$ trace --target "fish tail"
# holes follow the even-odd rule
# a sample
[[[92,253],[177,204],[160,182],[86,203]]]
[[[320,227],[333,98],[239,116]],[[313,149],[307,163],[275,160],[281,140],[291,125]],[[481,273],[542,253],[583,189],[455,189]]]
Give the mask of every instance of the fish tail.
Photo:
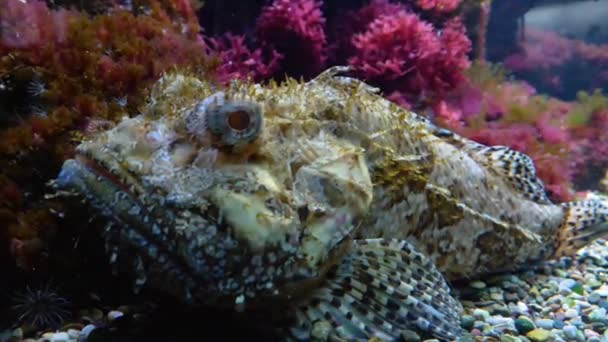
[[[596,199],[590,199],[581,201],[569,202],[561,204],[565,211],[565,219],[556,237],[557,244],[557,248],[554,256],[557,258],[576,254],[579,249],[587,245],[597,239],[608,235],[608,202]]]
[[[407,241],[381,239],[355,240],[349,253],[332,271],[323,284],[296,307],[296,322],[290,330],[290,335],[297,340],[310,340],[313,329],[320,322],[332,327],[331,336],[346,340],[355,340],[375,338],[382,340],[398,340],[405,329],[413,330],[422,334],[444,339],[454,340],[461,335],[460,319],[461,305],[450,294],[450,290],[446,281],[428,258],[414,250]]]

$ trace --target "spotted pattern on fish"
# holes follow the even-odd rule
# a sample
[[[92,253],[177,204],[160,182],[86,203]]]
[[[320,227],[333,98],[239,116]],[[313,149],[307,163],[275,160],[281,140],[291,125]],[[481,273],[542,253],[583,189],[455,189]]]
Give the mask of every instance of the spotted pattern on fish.
[[[293,80],[265,85],[234,82],[223,89],[190,75],[175,73],[164,75],[151,91],[149,102],[138,116],[123,119],[114,127],[91,135],[78,146],[75,158],[66,161],[55,183],[58,188],[84,196],[92,206],[113,223],[105,233],[112,262],[130,264],[136,287],[150,286],[166,291],[186,303],[196,305],[229,305],[237,309],[286,307],[295,320],[291,326],[277,327],[290,338],[308,340],[313,325],[325,321],[332,325],[332,336],[349,340],[359,338],[397,339],[403,329],[418,329],[442,339],[456,339],[461,333],[459,322],[460,304],[451,296],[446,280],[477,277],[488,273],[519,269],[550,258],[574,254],[579,248],[608,232],[606,202],[595,199],[555,205],[548,199],[529,157],[505,147],[481,145],[437,126],[425,118],[383,99],[375,88],[355,79],[338,75],[349,69],[335,66],[306,83]]]

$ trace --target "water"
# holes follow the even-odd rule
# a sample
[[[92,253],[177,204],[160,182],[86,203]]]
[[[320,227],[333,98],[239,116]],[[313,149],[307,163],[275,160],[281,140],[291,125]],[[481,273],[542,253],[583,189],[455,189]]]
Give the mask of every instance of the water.
[[[163,73],[176,70],[184,71],[222,87],[237,79],[266,84],[290,77],[309,80],[332,65],[350,65],[350,75],[379,88],[385,98],[433,120],[437,124],[483,144],[507,146],[530,156],[551,200],[561,202],[585,198],[588,191],[608,192],[608,29],[608,0],[563,1],[457,0],[364,1],[333,0],[217,1],[150,0],[51,1],[0,0],[0,273],[0,332],[0,342],[9,334],[38,338],[43,333],[73,322],[79,331],[88,323],[101,327],[112,326],[107,312],[134,308],[153,317],[144,321],[145,330],[163,337],[199,330],[196,325],[170,297],[162,300],[161,311],[148,307],[156,295],[146,291],[134,297],[129,269],[111,270],[101,234],[107,222],[74,198],[57,198],[48,182],[58,176],[63,161],[74,156],[76,144],[84,137],[110,128],[124,116],[136,116],[147,104],[151,87]],[[214,337],[226,334],[232,323],[216,327],[215,311],[199,313],[208,321],[199,333]],[[13,307],[35,297],[38,320]],[[243,328],[255,331],[264,318],[250,316]],[[128,329],[126,341],[144,338]],[[221,321],[230,321],[234,314],[228,309]],[[586,280],[590,275],[569,269]],[[595,273],[593,281],[605,281]]]

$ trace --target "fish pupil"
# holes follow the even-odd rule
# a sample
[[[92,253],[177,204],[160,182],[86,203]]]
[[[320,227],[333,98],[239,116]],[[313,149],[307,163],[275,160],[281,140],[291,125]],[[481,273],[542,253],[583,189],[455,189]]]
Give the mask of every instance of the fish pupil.
[[[250,118],[249,114],[245,111],[235,111],[228,114],[227,119],[227,123],[230,128],[237,131],[242,131],[247,129],[250,125]]]

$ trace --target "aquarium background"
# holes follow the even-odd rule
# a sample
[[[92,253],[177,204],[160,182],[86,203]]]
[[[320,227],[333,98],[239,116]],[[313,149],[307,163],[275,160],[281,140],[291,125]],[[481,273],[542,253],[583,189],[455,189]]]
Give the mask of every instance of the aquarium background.
[[[486,144],[508,146],[531,156],[552,200],[559,202],[585,197],[588,191],[608,191],[608,4],[608,0],[568,1],[498,0],[418,0],[404,1],[372,0],[241,0],[189,1],[185,0],[75,1],[0,0],[0,323],[0,341],[39,336],[71,322],[76,330],[92,324],[110,331],[111,322],[133,309],[120,305],[149,305],[145,296],[134,298],[121,274],[105,268],[103,246],[92,233],[103,226],[94,215],[51,196],[48,182],[56,176],[63,161],[73,155],[75,145],[83,136],[107,127],[122,117],[137,115],[153,82],[165,72],[180,69],[225,86],[236,79],[265,83],[292,77],[307,80],[332,65],[350,65],[352,75],[380,88],[387,98],[473,140]],[[28,315],[14,306],[38,300],[37,309]],[[179,332],[187,322],[197,325],[192,315],[181,314]],[[159,336],[176,332],[167,327]]]

